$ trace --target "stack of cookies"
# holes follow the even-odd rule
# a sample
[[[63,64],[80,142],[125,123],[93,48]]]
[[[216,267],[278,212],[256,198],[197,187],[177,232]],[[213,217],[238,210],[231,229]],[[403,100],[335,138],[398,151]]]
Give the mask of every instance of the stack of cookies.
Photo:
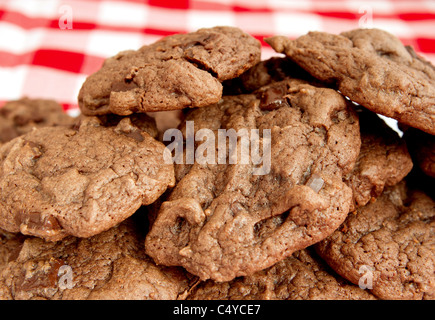
[[[136,50],[124,51],[106,60],[100,70],[86,78],[78,97],[81,114],[76,118],[67,116],[55,101],[24,99],[7,103],[0,111],[0,299],[211,299],[302,300],[337,299],[435,299],[435,196],[433,192],[435,173],[435,67],[389,33],[376,29],[357,29],[337,35],[314,31],[293,40],[278,35],[264,40],[277,52],[276,57],[261,61],[261,42],[236,27],[216,27],[170,36]],[[379,114],[397,120],[401,131],[392,129]]]

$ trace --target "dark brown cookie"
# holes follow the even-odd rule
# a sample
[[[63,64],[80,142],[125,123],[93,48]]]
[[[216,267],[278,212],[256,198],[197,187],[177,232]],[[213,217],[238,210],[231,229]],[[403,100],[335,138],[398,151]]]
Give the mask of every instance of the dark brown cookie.
[[[44,99],[35,99],[23,98],[21,99],[7,102],[4,106],[0,108],[0,144],[9,141],[14,138],[31,131],[34,127],[57,126],[70,126],[75,120],[74,118],[69,116],[58,103],[52,100]]]
[[[260,61],[261,46],[259,41],[235,27],[216,27],[200,29],[194,33],[169,35],[150,45],[144,46],[136,51],[132,50],[121,52],[117,55],[106,60],[102,68],[87,78],[78,95],[79,106],[85,115],[99,115],[109,113],[128,115],[134,112],[144,112],[163,111],[205,106],[219,101],[222,94],[222,81],[236,77]]]
[[[350,211],[352,211],[357,207],[366,205],[369,202],[380,196],[386,186],[392,186],[400,182],[409,174],[413,167],[413,163],[406,144],[404,140],[379,117],[376,114],[366,110],[360,110],[359,115],[361,135],[362,142],[360,152],[354,170],[344,178],[346,182],[353,191],[355,208]]]
[[[435,68],[427,61],[417,55],[412,48],[403,46],[399,39],[384,31],[376,29],[357,29],[337,35],[321,32],[311,32],[294,40],[281,36],[272,37],[265,40],[277,51],[284,53],[313,75],[320,80],[335,84],[338,89],[352,100],[375,112],[395,119],[403,123],[435,135]]]
[[[8,231],[32,235],[55,241],[69,235],[81,237],[89,237],[112,227],[133,214],[140,206],[152,203],[170,186],[175,184],[173,164],[164,164],[164,145],[134,125],[129,118],[124,118],[115,126],[103,126],[100,120],[94,117],[83,117],[80,124],[75,128],[59,127],[50,127],[40,128],[12,140],[0,147],[0,227]]]
[[[277,263],[273,266],[249,276],[238,278],[228,282],[217,283],[210,280],[201,283],[193,288],[187,299],[190,300],[375,300],[376,298],[370,293],[347,281],[333,272],[311,249],[304,249],[294,253],[293,255]]]
[[[411,128],[409,127],[404,129],[404,138],[407,142],[408,147],[410,151],[414,161],[425,174],[435,179],[435,136],[428,134],[417,129]]]
[[[97,235],[86,239],[74,237],[69,237],[57,242],[46,242],[42,239],[33,237],[24,237],[17,248],[14,256],[9,256],[0,273],[0,299],[19,300],[39,299],[62,300],[172,300],[182,296],[189,287],[191,281],[196,280],[180,268],[157,267],[146,254],[143,246],[144,238],[143,234],[132,220],[128,219],[119,225]]]
[[[316,245],[317,251],[336,272],[353,283],[370,285],[372,293],[382,299],[435,299],[435,202],[422,191],[408,190],[403,182],[393,187],[386,188],[382,196],[376,200],[357,210],[356,214],[350,214],[341,227],[330,236]]]
[[[227,144],[219,147],[212,159],[216,162],[186,164],[177,172],[178,183],[162,206],[146,239],[146,251],[158,264],[183,266],[190,272],[205,280],[228,281],[239,276],[249,275],[268,267],[297,251],[324,238],[339,226],[348,214],[353,192],[343,181],[343,176],[352,170],[358,154],[361,143],[357,116],[344,97],[332,89],[314,87],[301,80],[287,80],[270,85],[269,90],[285,90],[280,103],[276,100],[272,111],[270,104],[265,106],[268,110],[262,110],[263,105],[256,95],[225,96],[219,104],[194,110],[186,116],[186,120],[181,128],[187,138],[188,123],[194,124],[194,134],[205,128],[217,141],[223,129],[241,134],[243,128],[251,138],[258,129],[259,137],[259,151],[263,150],[264,162],[260,163],[251,156],[256,144],[251,145],[251,152],[244,160],[240,155],[230,163],[230,156],[221,157],[219,150],[231,147]],[[266,131],[270,129],[269,171],[256,171],[267,167],[267,150],[262,148],[267,144]],[[232,150],[241,150],[244,139],[240,138]]]

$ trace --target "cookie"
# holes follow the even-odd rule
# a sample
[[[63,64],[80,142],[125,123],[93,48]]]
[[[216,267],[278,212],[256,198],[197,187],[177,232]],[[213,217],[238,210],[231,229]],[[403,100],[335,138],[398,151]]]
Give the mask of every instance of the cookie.
[[[217,283],[210,280],[202,282],[193,288],[187,299],[190,300],[374,300],[376,299],[372,294],[345,280],[336,274],[313,252],[312,248],[307,248],[296,252],[291,256],[279,262],[267,269],[258,272],[250,276],[241,277],[228,282]]]
[[[370,201],[374,200],[381,195],[385,187],[395,185],[404,179],[411,171],[413,167],[413,163],[406,144],[404,140],[379,117],[374,113],[360,108],[358,113],[360,122],[360,130],[362,142],[360,152],[353,171],[345,177],[345,181],[353,191],[354,203],[355,207],[350,210],[352,211],[357,207],[364,206]]]
[[[81,111],[86,115],[99,115],[109,113],[121,115],[127,115],[137,112],[145,112],[164,111],[195,107],[201,107],[218,102],[222,94],[222,81],[236,77],[260,61],[261,45],[259,41],[235,27],[216,27],[200,29],[195,32],[184,34],[177,34],[165,37],[153,44],[144,46],[137,50],[124,51],[106,60],[101,69],[88,77],[84,83],[79,93],[78,100]]]
[[[0,108],[0,145],[30,131],[35,127],[56,126],[67,126],[72,124],[76,120],[65,112],[60,104],[53,100],[45,99],[35,99],[23,98],[21,99],[7,102],[4,106]]]
[[[140,206],[152,203],[169,187],[175,184],[173,164],[164,164],[165,146],[134,125],[130,118],[124,118],[115,126],[104,126],[97,117],[83,117],[80,124],[72,128],[64,127],[48,127],[36,129],[5,144],[0,149],[0,227],[10,232],[20,232],[27,235],[37,236],[52,241],[57,241],[68,235],[80,237],[89,237],[108,229],[119,223],[134,213]]]
[[[34,237],[24,237],[14,255],[9,257],[3,269],[0,273],[0,300],[19,300],[40,299],[57,300],[173,300],[183,295],[190,285],[193,278],[180,268],[169,268],[156,266],[149,257],[144,254],[142,230],[129,218],[119,225],[92,237],[88,238],[67,237],[57,242],[47,242],[42,239]]]
[[[262,110],[261,100],[254,94],[231,96],[225,96],[218,104],[193,110],[186,116],[186,120],[180,128],[188,141],[189,125],[194,124],[194,134],[206,130],[208,139],[215,139],[203,153],[212,154],[216,142],[217,148],[209,162],[197,161],[191,164],[184,162],[176,175],[179,181],[161,207],[146,240],[146,251],[158,264],[183,266],[191,273],[198,276],[203,280],[230,281],[236,277],[249,275],[268,267],[297,251],[319,241],[335,230],[344,220],[348,213],[352,198],[352,191],[343,181],[343,176],[352,170],[359,152],[360,145],[359,124],[357,116],[344,97],[332,89],[315,87],[301,80],[288,79],[273,84],[267,89],[286,92],[277,101],[264,105],[269,110]],[[219,135],[230,132],[245,133],[251,142],[250,153],[240,156],[247,143],[241,135],[234,146],[224,141],[219,147]],[[263,156],[263,161],[259,162],[254,152],[258,148]],[[197,141],[196,154],[204,146]],[[228,150],[238,150],[230,156]]]
[[[421,57],[417,55],[411,47],[403,45],[398,38],[384,31],[376,29],[357,29],[337,35],[321,32],[311,32],[294,40],[281,36],[274,36],[265,40],[278,52],[284,53],[318,79],[335,85],[343,95],[347,96],[353,101],[375,112],[395,119],[403,123],[431,134],[435,134],[435,67]]]
[[[426,133],[414,128],[409,127],[404,129],[404,138],[407,142],[408,147],[417,166],[420,168],[422,172],[431,177],[435,179],[435,136]]]
[[[357,210],[356,214],[350,214],[342,226],[330,236],[316,245],[316,249],[329,265],[339,274],[355,284],[364,283],[371,288],[371,292],[381,299],[391,300],[396,299],[435,299],[435,202],[423,192],[407,188],[404,181],[393,187],[386,188],[382,196]]]

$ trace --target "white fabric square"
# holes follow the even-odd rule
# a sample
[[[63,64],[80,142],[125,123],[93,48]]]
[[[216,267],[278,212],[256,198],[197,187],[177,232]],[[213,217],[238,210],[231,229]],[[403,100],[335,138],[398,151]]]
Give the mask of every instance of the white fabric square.
[[[105,1],[101,3],[97,18],[97,22],[104,25],[110,25],[132,27],[145,27],[149,8],[139,3],[124,2],[118,1]]]
[[[89,33],[88,44],[86,50],[86,54],[89,54],[104,57],[110,57],[116,55],[118,52],[126,50],[137,50],[141,45],[142,38],[140,34],[124,32],[107,31],[99,30],[95,30]]]
[[[18,26],[5,22],[0,22],[0,33],[1,37],[0,46],[0,50],[5,51],[16,54],[22,54],[28,51],[34,50],[38,48],[41,44],[41,40],[44,33],[44,29],[34,29],[29,31],[25,30]]]
[[[15,100],[20,98],[22,94],[22,89],[27,77],[28,67],[26,66],[17,66],[19,67],[5,68],[0,66],[0,87],[2,87],[0,100]]]

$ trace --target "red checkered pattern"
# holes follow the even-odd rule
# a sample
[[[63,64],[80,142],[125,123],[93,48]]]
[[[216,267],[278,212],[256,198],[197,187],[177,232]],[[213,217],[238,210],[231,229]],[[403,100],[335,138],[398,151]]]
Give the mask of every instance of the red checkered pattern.
[[[426,0],[392,1],[312,0],[308,1],[290,0],[180,0],[161,1],[155,0],[142,1],[134,0],[123,1],[90,0],[0,0],[0,103],[25,96],[33,98],[48,98],[58,100],[71,114],[78,113],[77,95],[85,77],[99,69],[104,59],[122,50],[135,49],[152,42],[163,36],[181,32],[190,32],[202,27],[221,25],[237,26],[259,39],[263,45],[263,60],[275,54],[263,41],[264,37],[280,34],[293,38],[313,30],[336,33],[360,27],[374,27],[383,29],[396,35],[406,44],[414,46],[415,50],[434,63],[435,59],[435,1]]]

